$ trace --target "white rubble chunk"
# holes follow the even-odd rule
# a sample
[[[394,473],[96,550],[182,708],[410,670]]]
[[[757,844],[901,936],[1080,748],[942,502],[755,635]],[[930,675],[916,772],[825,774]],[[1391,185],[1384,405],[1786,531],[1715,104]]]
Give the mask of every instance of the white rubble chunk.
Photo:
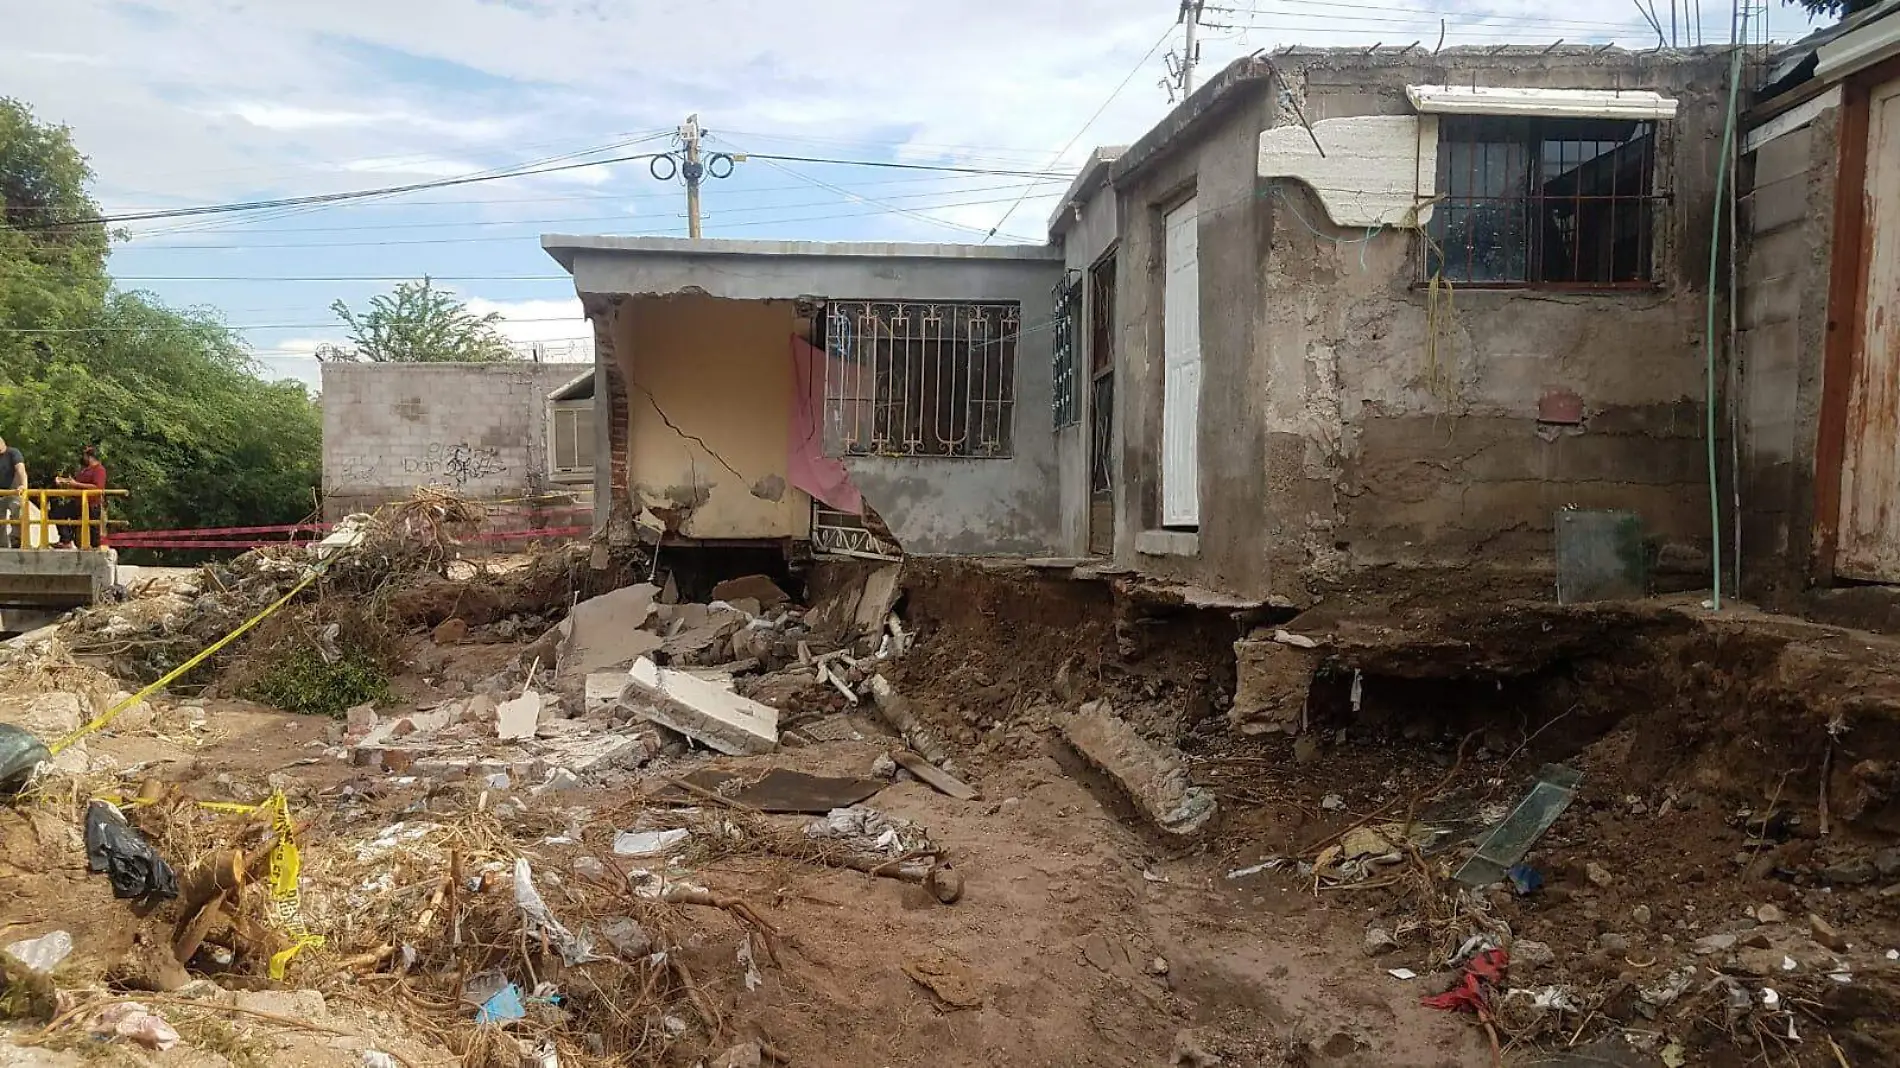
[[[644,656],[636,661],[630,673],[626,695],[645,719],[685,735],[717,751],[729,755],[755,755],[773,752],[778,743],[778,712],[774,708],[738,695],[727,686],[683,672],[659,667]]]

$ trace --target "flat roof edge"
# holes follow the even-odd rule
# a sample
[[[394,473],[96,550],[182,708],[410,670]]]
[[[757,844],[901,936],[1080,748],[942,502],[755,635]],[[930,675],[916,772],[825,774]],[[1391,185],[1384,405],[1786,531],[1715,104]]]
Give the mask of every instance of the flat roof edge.
[[[571,271],[574,253],[584,252],[703,257],[736,256],[887,259],[1016,260],[1061,260],[1061,250],[1053,245],[877,242],[838,242],[651,237],[619,237],[608,235],[544,234],[541,239],[541,246]]]

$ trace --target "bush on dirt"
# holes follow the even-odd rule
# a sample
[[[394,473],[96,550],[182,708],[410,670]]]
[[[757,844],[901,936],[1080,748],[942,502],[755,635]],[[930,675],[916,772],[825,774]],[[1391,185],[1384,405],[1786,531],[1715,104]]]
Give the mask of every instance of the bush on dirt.
[[[243,697],[289,711],[341,719],[349,707],[388,700],[391,680],[384,668],[368,655],[360,652],[345,653],[334,661],[327,661],[318,649],[307,648],[292,652],[278,659],[262,672],[256,680],[241,691]]]

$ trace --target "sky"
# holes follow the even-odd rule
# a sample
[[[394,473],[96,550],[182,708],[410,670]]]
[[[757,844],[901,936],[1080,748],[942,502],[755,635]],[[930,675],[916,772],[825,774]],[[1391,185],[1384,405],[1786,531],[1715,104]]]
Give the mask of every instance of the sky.
[[[674,131],[691,112],[711,134],[706,150],[755,155],[703,189],[707,237],[929,241],[1040,241],[1067,178],[1093,145],[1132,141],[1167,113],[1170,98],[1161,85],[1183,45],[1177,0],[264,0],[0,0],[0,93],[26,101],[42,120],[66,124],[97,173],[96,195],[108,213],[324,194],[674,149]],[[129,224],[109,263],[122,288],[147,290],[172,305],[214,308],[248,340],[266,375],[317,384],[316,346],[343,339],[331,302],[359,305],[403,279],[431,275],[481,313],[500,313],[505,335],[551,360],[590,360],[592,346],[568,277],[538,247],[541,233],[685,235],[684,189],[635,160],[325,206]],[[1537,0],[1207,0],[1199,70],[1207,76],[1241,54],[1284,45],[1432,45],[1443,27],[1445,44],[1611,42],[1649,48],[1657,38],[1631,0],[1557,5]],[[1765,32],[1784,40],[1808,32],[1804,13],[1770,0]],[[1729,8],[1707,2],[1706,40],[1727,40]],[[1017,174],[948,174],[878,164],[932,164]],[[1685,44],[1695,0],[1676,0]],[[843,162],[768,161],[768,153]]]

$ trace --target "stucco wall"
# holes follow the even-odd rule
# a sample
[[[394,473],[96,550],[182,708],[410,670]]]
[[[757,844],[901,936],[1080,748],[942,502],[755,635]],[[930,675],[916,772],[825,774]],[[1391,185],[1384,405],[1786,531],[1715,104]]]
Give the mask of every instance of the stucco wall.
[[[1437,57],[1305,52],[1273,59],[1308,120],[1411,112],[1403,87],[1420,83],[1656,89],[1681,100],[1679,116],[1665,125],[1659,171],[1673,193],[1655,231],[1662,284],[1654,290],[1565,293],[1460,289],[1435,311],[1421,284],[1416,232],[1336,228],[1304,185],[1255,179],[1259,131],[1300,121],[1266,67],[1221,110],[1195,117],[1192,100],[1176,118],[1198,128],[1143,160],[1139,143],[1124,160],[1120,186],[1124,381],[1120,413],[1124,480],[1117,560],[1141,570],[1292,604],[1309,604],[1326,588],[1383,568],[1492,569],[1542,583],[1553,563],[1554,513],[1566,506],[1636,510],[1661,549],[1663,570],[1695,574],[1708,549],[1708,504],[1702,435],[1702,286],[1689,251],[1707,249],[1724,67],[1719,55],[1681,59],[1577,50],[1495,56],[1453,50]],[[1191,191],[1198,197],[1203,373],[1199,464],[1202,520],[1197,542],[1139,536],[1157,525],[1161,363],[1160,211]],[[1538,399],[1553,389],[1575,392],[1587,416],[1579,429],[1539,426]],[[1137,550],[1159,544],[1192,555],[1151,555]]]
[[[1022,306],[1014,386],[1013,456],[987,459],[854,457],[846,461],[856,483],[907,552],[927,554],[1051,553],[1061,541],[1054,436],[1050,408],[1052,291],[1061,270],[1056,250],[989,246],[833,245],[806,243],[547,237],[543,242],[575,275],[577,290],[588,303],[687,293],[738,301],[792,300],[801,297],[967,301],[1015,300]],[[641,367],[638,345],[619,356],[621,367]],[[681,423],[682,429],[704,436],[704,425]],[[784,360],[786,341],[773,348],[774,359]],[[638,392],[630,390],[629,407],[638,409]]]
[[[619,304],[614,314],[614,352],[627,385],[628,450],[626,479],[635,503],[663,521],[671,535],[700,538],[771,539],[807,536],[811,500],[787,482],[787,445],[792,386],[789,346],[796,317],[792,301],[737,301],[697,295],[631,298]]]
[[[1065,270],[1079,271],[1082,296],[1075,325],[1078,422],[1056,432],[1056,451],[1059,476],[1061,523],[1059,552],[1077,556],[1087,556],[1090,538],[1090,447],[1093,416],[1091,401],[1093,336],[1090,325],[1097,314],[1096,298],[1088,271],[1114,246],[1118,238],[1118,217],[1113,196],[1097,196],[1085,202],[1062,236]]]
[[[516,362],[492,364],[386,364],[326,362],[322,369],[324,515],[331,519],[409,495],[417,486],[436,485],[476,498],[506,498],[542,492],[548,487],[547,394],[587,370],[587,365]]]
[[[1813,545],[1815,449],[1827,321],[1841,111],[1835,106],[1806,125],[1768,141],[1744,158],[1742,283],[1738,308],[1741,411],[1742,574],[1744,593],[1770,601],[1804,587]]]

